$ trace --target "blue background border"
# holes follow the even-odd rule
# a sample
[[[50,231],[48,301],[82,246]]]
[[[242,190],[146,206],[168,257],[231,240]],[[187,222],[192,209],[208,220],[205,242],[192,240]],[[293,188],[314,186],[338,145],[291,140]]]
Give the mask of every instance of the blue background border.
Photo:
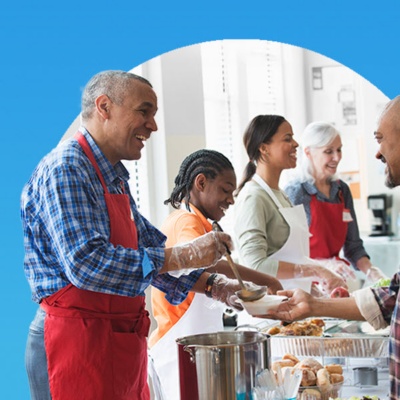
[[[3,367],[0,377],[0,399],[29,399],[29,394],[23,360],[27,328],[36,308],[30,299],[30,292],[23,274],[23,248],[19,210],[19,197],[23,185],[42,156],[55,146],[70,124],[79,113],[81,88],[94,73],[106,69],[129,69],[163,53],[191,44],[220,39],[262,39],[291,44],[321,53],[353,69],[391,98],[399,94],[400,45],[398,27],[400,19],[400,6],[396,0],[382,2],[337,0],[328,5],[322,1],[232,1],[170,2],[153,1],[137,3],[124,1],[72,1],[60,3],[55,1],[17,2],[4,6],[0,14],[0,116],[2,149],[1,158],[1,231],[0,235],[1,297],[3,309],[3,320],[0,338]]]

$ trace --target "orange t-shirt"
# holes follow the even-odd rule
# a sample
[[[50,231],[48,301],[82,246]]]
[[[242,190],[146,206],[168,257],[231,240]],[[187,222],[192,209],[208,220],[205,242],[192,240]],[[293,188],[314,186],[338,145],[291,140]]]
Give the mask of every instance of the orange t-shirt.
[[[160,230],[167,236],[166,246],[171,247],[177,244],[190,241],[212,230],[212,225],[197,208],[190,204],[192,212],[190,212],[185,209],[176,210],[167,217]],[[171,328],[184,314],[189,307],[194,297],[194,293],[190,292],[185,300],[178,305],[171,305],[165,298],[165,293],[153,287],[151,289],[151,299],[153,316],[157,322],[157,328],[151,333],[148,343],[151,348],[163,335],[165,335]]]

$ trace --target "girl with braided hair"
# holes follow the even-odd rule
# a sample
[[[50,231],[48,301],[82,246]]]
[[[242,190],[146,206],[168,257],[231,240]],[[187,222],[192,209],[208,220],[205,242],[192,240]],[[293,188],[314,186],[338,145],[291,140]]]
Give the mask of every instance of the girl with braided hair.
[[[150,352],[153,358],[166,398],[173,400],[179,398],[179,382],[176,338],[184,336],[223,330],[223,315],[224,307],[213,300],[224,303],[231,307],[238,307],[233,301],[235,293],[240,287],[227,261],[222,259],[213,267],[203,272],[184,301],[178,305],[171,305],[166,299],[164,293],[153,287],[151,297],[153,315],[158,325],[149,338]],[[212,221],[218,221],[224,216],[226,211],[234,202],[233,193],[236,188],[236,176],[231,162],[222,154],[216,151],[204,149],[194,152],[185,158],[175,179],[175,186],[170,196],[164,203],[169,204],[176,210],[170,214],[162,225],[161,230],[167,237],[166,246],[186,242],[212,231]],[[238,265],[239,272],[248,285],[255,284],[268,286],[270,293],[274,293],[282,287],[277,279],[263,273]]]

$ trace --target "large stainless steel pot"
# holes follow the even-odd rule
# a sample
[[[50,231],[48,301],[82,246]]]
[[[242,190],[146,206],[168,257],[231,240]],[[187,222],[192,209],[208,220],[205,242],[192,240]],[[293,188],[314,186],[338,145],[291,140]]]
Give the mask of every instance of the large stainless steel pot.
[[[270,345],[268,335],[257,332],[245,331],[237,332],[220,332],[194,335],[176,339],[178,350],[181,400],[220,400],[251,399],[251,390],[255,385],[256,373],[270,367]]]

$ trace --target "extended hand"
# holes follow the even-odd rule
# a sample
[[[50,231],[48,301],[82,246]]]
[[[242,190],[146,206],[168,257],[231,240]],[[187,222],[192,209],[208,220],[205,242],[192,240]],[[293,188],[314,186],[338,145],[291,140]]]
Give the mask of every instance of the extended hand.
[[[312,316],[312,304],[318,300],[311,295],[301,289],[296,289],[293,291],[289,290],[285,291],[278,291],[277,294],[280,295],[287,296],[288,300],[282,302],[279,306],[277,310],[268,312],[268,314],[256,316],[262,318],[277,319],[283,321],[290,322],[303,319]]]

